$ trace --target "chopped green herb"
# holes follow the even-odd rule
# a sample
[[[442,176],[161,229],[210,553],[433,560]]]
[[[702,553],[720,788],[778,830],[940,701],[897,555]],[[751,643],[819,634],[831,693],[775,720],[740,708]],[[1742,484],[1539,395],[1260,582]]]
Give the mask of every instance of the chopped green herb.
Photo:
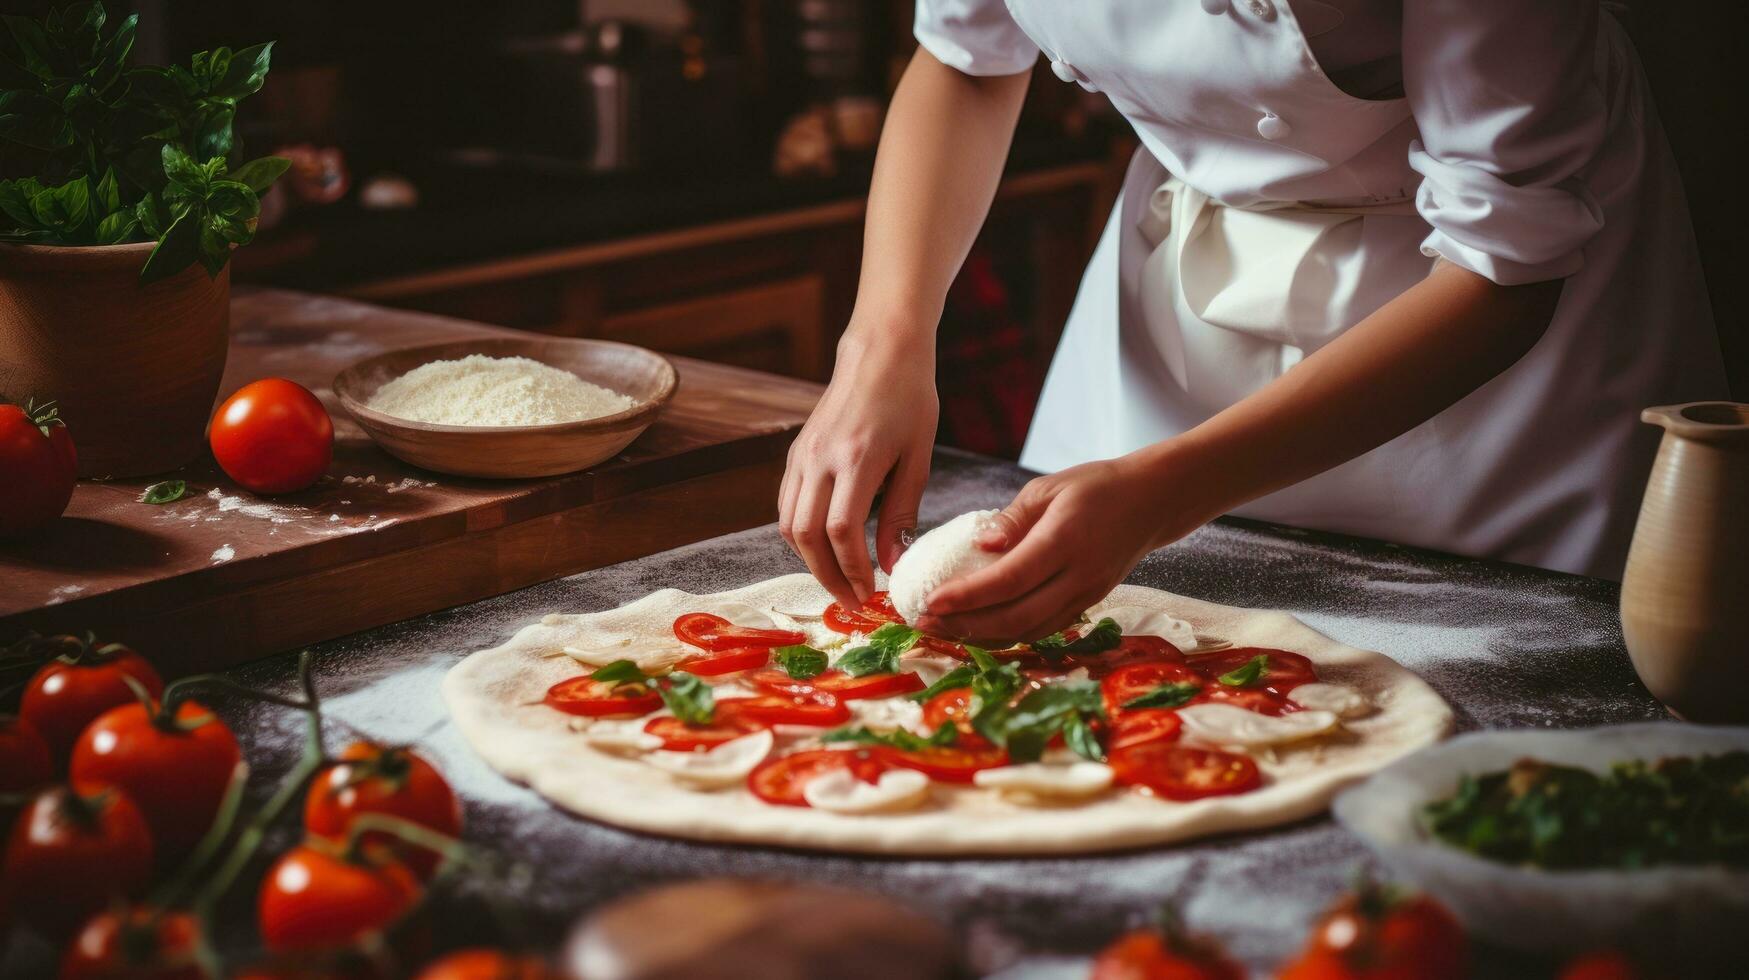
[[[642,684],[651,680],[651,676],[642,671],[632,660],[622,659],[611,662],[589,674],[591,680],[610,684],[616,687],[627,684]]]
[[[1202,690],[1201,685],[1194,682],[1178,682],[1160,686],[1147,693],[1131,699],[1121,706],[1126,709],[1137,708],[1174,708],[1186,704]]]
[[[827,670],[827,657],[824,652],[806,645],[799,644],[779,647],[772,652],[776,661],[792,679],[803,680],[812,679]]]
[[[1030,645],[1034,651],[1047,656],[1100,653],[1116,648],[1122,640],[1121,626],[1107,616],[1075,639],[1069,639],[1066,633],[1060,632],[1036,641]]]
[[[922,635],[920,631],[902,624],[893,623],[883,625],[868,636],[864,645],[849,650],[837,661],[836,668],[857,677],[881,673],[892,673],[898,670],[901,655],[915,646]]]
[[[143,503],[155,505],[161,505],[176,501],[184,497],[187,491],[186,481],[178,479],[159,482],[146,487],[138,499]]]
[[[1093,728],[1084,714],[1078,714],[1065,720],[1063,730],[1067,746],[1076,753],[1092,761],[1105,762],[1106,756]]]
[[[1241,687],[1253,684],[1265,675],[1269,664],[1268,655],[1258,655],[1240,666],[1217,677],[1220,683],[1227,686]]]
[[[1070,728],[1084,728],[1088,719],[1103,717],[1098,684],[1085,684],[1056,684],[1031,692],[1012,705],[1002,702],[988,703],[975,714],[972,722],[975,729],[993,742],[1006,748],[1015,762],[1037,761],[1053,735],[1063,731],[1067,740]],[[1102,758],[1090,729],[1077,732],[1071,748],[1090,758]]]
[[[942,724],[931,736],[923,737],[904,729],[898,729],[888,732],[876,732],[863,726],[841,728],[830,731],[821,736],[823,742],[849,742],[887,746],[904,751],[915,751],[952,746],[957,742],[958,730],[950,724]]]
[[[678,671],[668,676],[666,684],[658,686],[658,692],[667,708],[684,723],[690,725],[708,725],[714,720],[714,697],[710,685],[693,674]]]
[[[926,702],[942,692],[971,686],[978,670],[970,666],[961,666],[947,672],[934,683],[922,691],[909,695],[911,701]]]

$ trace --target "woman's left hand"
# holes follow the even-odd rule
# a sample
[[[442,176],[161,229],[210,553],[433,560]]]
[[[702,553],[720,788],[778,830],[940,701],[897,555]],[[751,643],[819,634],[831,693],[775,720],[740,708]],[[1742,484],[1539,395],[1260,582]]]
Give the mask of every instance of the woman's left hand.
[[[1193,491],[1198,481],[1184,479],[1158,457],[1148,460],[1136,455],[1084,464],[1032,480],[998,517],[997,524],[977,543],[986,550],[1007,553],[988,567],[942,585],[927,598],[928,612],[915,624],[929,633],[991,641],[1034,640],[1066,627],[1112,590],[1147,552],[1182,537],[1220,511]]]

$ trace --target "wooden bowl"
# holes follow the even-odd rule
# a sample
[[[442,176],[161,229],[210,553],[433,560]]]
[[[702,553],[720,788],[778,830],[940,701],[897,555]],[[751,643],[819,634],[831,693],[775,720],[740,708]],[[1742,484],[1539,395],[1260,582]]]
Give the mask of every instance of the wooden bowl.
[[[573,472],[614,457],[649,427],[673,396],[678,384],[677,372],[668,360],[641,347],[609,341],[542,337],[507,337],[450,342],[390,351],[355,363],[338,374],[332,387],[346,409],[385,452],[416,466],[453,475],[494,478],[533,478]],[[611,415],[578,421],[536,426],[464,426],[433,424],[397,418],[366,407],[369,400],[383,384],[431,361],[459,359],[472,353],[495,357],[525,357],[572,373],[585,380],[622,393],[634,399],[633,407]]]

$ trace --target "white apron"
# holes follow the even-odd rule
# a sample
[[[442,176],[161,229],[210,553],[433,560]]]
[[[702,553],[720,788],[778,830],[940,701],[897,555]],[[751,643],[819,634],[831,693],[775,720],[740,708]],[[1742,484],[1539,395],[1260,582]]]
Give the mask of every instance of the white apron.
[[[1192,56],[1221,63],[1221,85],[1316,133],[1318,155],[1338,161],[1362,194],[1319,206],[1252,193],[1222,205],[1171,174],[1217,174],[1201,140],[1137,121],[1143,142],[1081,287],[1019,462],[1041,472],[1120,455],[1184,432],[1263,386],[1422,278],[1432,267],[1429,223],[1416,208],[1416,173],[1400,176],[1420,144],[1404,100],[1365,101],[1344,95],[1322,74],[1283,3],[1270,8],[1268,44],[1260,58],[1255,37],[1199,30],[1173,7],[1174,30],[1151,34],[1150,54],[1164,64],[1182,53],[1168,38],[1211,49]],[[1544,337],[1520,363],[1429,422],[1342,466],[1239,508],[1238,515],[1618,579],[1658,433],[1636,421],[1642,406],[1726,396],[1725,380],[1678,179],[1633,55],[1614,20],[1601,19],[1594,67],[1608,107],[1601,149],[1583,170],[1584,192],[1530,201],[1602,226],[1583,247],[1583,266],[1567,278],[1556,314]],[[1065,67],[1052,45],[1071,45],[1065,24],[1038,15],[1041,5],[1010,4],[1017,22],[1059,65],[1059,74],[1089,84],[1080,67]],[[1142,107],[1137,80],[1094,74],[1126,116],[1170,117],[1173,106]],[[1322,174],[1309,165],[1277,182],[1317,187]]]

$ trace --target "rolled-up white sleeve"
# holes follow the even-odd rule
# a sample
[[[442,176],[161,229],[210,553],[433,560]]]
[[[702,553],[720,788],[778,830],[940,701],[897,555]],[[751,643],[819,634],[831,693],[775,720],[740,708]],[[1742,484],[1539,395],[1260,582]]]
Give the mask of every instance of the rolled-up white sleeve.
[[[1041,51],[1015,22],[1002,0],[917,0],[914,33],[919,43],[939,61],[966,74],[980,76],[1011,75],[1029,70]]]
[[[1564,278],[1584,267],[1583,248],[1603,226],[1603,213],[1583,179],[1606,135],[1606,102],[1594,65],[1598,0],[1405,0],[1403,32],[1404,84],[1421,136],[1410,148],[1410,164],[1423,178],[1416,195],[1417,210],[1433,228],[1421,248],[1505,286]]]

